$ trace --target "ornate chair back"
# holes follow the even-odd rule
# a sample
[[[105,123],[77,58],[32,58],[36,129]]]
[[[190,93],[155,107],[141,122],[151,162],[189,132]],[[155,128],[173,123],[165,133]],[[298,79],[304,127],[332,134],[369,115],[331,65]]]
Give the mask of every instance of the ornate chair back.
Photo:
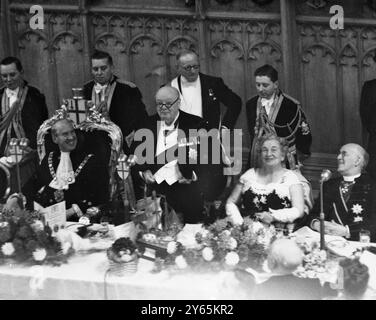
[[[104,118],[101,114],[95,111],[89,111],[85,120],[75,127],[75,129],[78,141],[77,148],[82,148],[88,153],[94,154],[101,163],[108,168],[109,176],[109,201],[112,201],[117,191],[116,174],[117,176],[116,168],[122,145],[122,134],[119,127],[109,120]],[[56,111],[54,116],[44,122],[39,129],[37,135],[37,145],[39,160],[41,162],[45,155],[52,151],[58,151],[57,145],[53,143],[50,130],[52,126],[58,119],[69,118],[67,112],[67,108],[64,104],[62,108]]]

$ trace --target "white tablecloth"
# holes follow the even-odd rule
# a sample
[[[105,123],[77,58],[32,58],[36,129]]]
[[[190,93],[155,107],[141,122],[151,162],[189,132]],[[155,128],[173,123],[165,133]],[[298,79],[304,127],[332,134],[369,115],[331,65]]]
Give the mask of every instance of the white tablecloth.
[[[105,276],[109,266],[105,251],[96,253],[76,255],[70,259],[69,263],[58,266],[37,266],[27,267],[19,265],[0,265],[0,299],[133,299],[141,300],[148,299],[165,299],[169,300],[192,299],[247,299],[246,292],[241,287],[233,272],[224,271],[214,274],[176,274],[172,276],[165,272],[154,274],[140,270],[135,273],[119,277],[108,273],[105,282]]]

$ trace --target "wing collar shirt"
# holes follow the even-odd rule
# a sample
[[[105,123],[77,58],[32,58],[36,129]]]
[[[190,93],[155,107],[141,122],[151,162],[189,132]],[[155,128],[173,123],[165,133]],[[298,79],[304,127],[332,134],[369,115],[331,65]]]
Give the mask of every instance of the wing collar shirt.
[[[179,112],[171,125],[166,125],[164,121],[160,121],[160,129],[158,133],[156,156],[168,149],[177,144],[178,140],[178,129],[176,123],[179,116]],[[176,159],[167,163],[157,171],[154,175],[155,180],[159,184],[165,181],[170,185],[178,181],[182,176],[181,172],[179,170],[178,166],[177,159]]]
[[[181,110],[190,114],[198,116],[202,118],[202,105],[201,86],[200,79],[199,75],[195,82],[190,82],[183,76],[181,76],[181,104],[180,108]]]

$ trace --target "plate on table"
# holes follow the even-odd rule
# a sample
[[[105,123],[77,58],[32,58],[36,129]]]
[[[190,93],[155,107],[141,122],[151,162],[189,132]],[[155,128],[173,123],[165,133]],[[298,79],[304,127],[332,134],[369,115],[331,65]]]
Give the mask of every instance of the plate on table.
[[[351,257],[356,249],[348,241],[342,238],[343,239],[333,239],[326,242],[326,245],[329,250],[333,253],[339,256],[347,257]]]

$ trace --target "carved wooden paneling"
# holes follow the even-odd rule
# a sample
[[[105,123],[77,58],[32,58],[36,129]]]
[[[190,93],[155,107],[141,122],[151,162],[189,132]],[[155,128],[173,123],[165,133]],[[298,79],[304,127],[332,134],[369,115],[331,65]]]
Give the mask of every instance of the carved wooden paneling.
[[[364,141],[359,116],[359,106],[360,90],[363,82],[376,77],[376,63],[373,58],[376,52],[376,31],[375,14],[364,2],[344,3],[345,14],[349,14],[350,18],[345,20],[345,29],[339,32],[329,29],[329,13],[330,1],[322,1],[325,5],[317,9],[306,3],[320,3],[320,1],[296,1],[296,39],[286,38],[287,31],[283,33],[285,40],[298,44],[298,53],[284,53],[287,47],[282,39],[282,27],[280,13],[281,1],[275,0],[265,6],[260,6],[249,0],[236,0],[225,6],[214,0],[195,0],[202,5],[198,10],[195,6],[187,8],[184,0],[95,0],[89,1],[67,0],[63,2],[45,0],[38,2],[47,8],[45,15],[45,28],[41,30],[31,30],[28,24],[30,16],[27,9],[34,3],[30,1],[11,1],[10,12],[12,27],[15,31],[11,36],[17,54],[23,61],[26,79],[41,90],[46,95],[50,113],[58,107],[62,98],[71,97],[71,87],[81,85],[91,78],[87,54],[95,48],[107,51],[113,56],[116,73],[120,78],[135,82],[140,89],[149,114],[155,113],[154,95],[157,89],[176,75],[175,54],[182,48],[190,48],[199,53],[202,71],[223,78],[226,84],[242,97],[243,104],[256,93],[253,74],[256,68],[265,63],[272,64],[279,72],[281,89],[294,88],[293,77],[284,77],[285,72],[292,72],[296,69],[282,65],[289,55],[296,54],[292,58],[296,64],[299,93],[296,97],[301,101],[312,128],[314,160],[324,166],[326,162],[317,159],[335,154],[341,144],[351,141],[360,143]],[[249,147],[249,138],[244,106],[235,127],[244,129],[243,146],[246,154]],[[312,162],[308,162],[308,172],[319,172]],[[3,42],[4,32],[0,32],[0,43]],[[86,3],[83,11],[79,11],[79,7]],[[89,34],[82,34],[86,27]]]

